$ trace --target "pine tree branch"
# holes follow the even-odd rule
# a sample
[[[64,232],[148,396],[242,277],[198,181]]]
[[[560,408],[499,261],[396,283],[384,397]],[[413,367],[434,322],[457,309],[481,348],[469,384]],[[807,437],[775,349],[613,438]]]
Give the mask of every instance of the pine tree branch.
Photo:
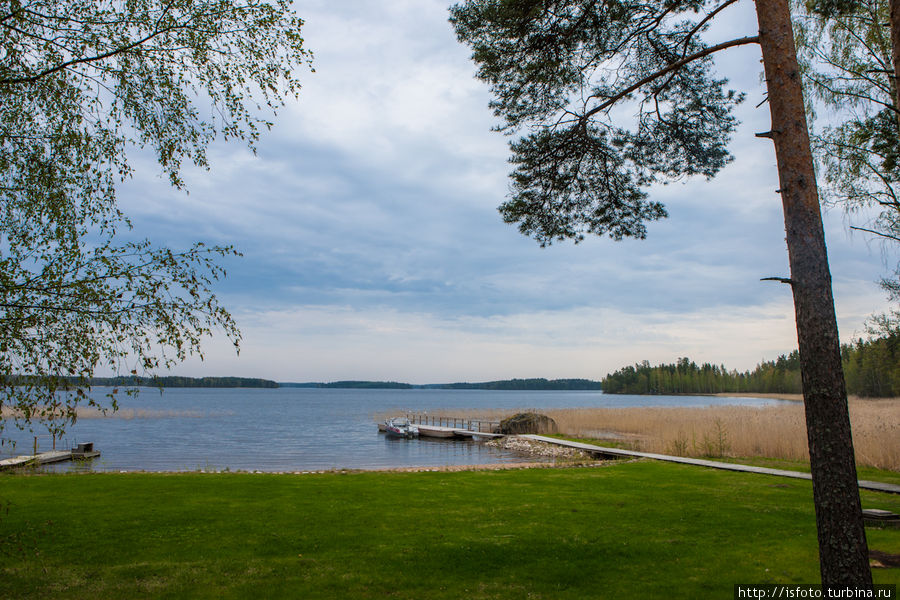
[[[688,34],[682,44],[686,51],[689,43],[695,34],[699,31],[720,12],[732,4],[736,3],[739,0],[727,0],[727,1],[713,10],[702,19]]]
[[[590,110],[580,118],[584,121],[597,113],[611,106],[623,98],[645,85],[696,60],[698,60],[716,52],[733,47],[755,43],[759,43],[759,36],[749,36],[728,41],[709,47],[668,65],[624,89]]]

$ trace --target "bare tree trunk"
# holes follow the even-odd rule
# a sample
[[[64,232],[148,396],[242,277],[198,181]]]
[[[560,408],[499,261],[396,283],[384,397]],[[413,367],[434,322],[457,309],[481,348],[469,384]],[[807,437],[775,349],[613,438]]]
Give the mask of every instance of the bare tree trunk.
[[[897,112],[898,125],[900,122],[900,97],[898,97],[900,88],[900,0],[889,0],[889,22],[890,26],[893,72],[892,83],[891,87],[893,94],[893,99],[894,107]]]
[[[788,0],[756,0],[760,37],[772,122],[772,136],[775,146],[784,214],[798,337],[818,536],[822,584],[831,586],[844,585],[871,586],[872,582],[860,502],[836,320],[821,216],[789,9]]]

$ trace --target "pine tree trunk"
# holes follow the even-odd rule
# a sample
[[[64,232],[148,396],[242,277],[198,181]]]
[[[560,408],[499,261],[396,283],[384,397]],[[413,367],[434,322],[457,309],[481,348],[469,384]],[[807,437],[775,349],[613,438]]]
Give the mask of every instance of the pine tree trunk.
[[[788,0],[756,0],[757,12],[772,124],[772,136],[775,146],[785,221],[798,340],[818,535],[822,584],[832,586],[843,585],[872,586],[872,581],[860,503],[845,387],[841,363],[839,342],[824,235],[789,10]]]

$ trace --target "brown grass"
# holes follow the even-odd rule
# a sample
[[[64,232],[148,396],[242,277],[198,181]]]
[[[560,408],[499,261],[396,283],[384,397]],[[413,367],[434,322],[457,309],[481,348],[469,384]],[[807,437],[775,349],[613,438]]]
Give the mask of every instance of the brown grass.
[[[803,403],[763,407],[728,406],[697,408],[587,408],[538,410],[556,420],[560,432],[570,436],[614,441],[618,445],[641,451],[694,457],[755,456],[796,460],[808,460]],[[857,464],[900,472],[900,399],[861,399],[852,397],[849,404]],[[498,420],[510,415],[512,411],[473,411],[455,416]]]

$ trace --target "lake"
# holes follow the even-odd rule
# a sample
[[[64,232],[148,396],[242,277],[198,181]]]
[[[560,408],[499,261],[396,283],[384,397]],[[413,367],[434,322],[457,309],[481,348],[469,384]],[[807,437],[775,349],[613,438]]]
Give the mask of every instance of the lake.
[[[748,405],[759,406],[782,403],[774,400],[701,396],[646,396],[608,395],[595,391],[506,391],[417,389],[403,390],[323,389],[296,388],[256,389],[169,388],[164,391],[145,387],[137,397],[120,396],[120,412],[113,417],[80,419],[56,445],[66,449],[80,442],[93,442],[103,456],[79,467],[70,462],[48,467],[53,470],[144,471],[224,470],[297,471],[481,464],[522,461],[522,455],[470,441],[391,439],[377,432],[377,415],[442,410],[493,409],[535,409],[591,407]],[[34,434],[16,430],[9,422],[0,436],[16,441],[15,453],[5,444],[0,451],[0,457],[31,452]],[[49,450],[52,442],[46,434],[39,438],[39,450]],[[95,388],[93,394],[102,398],[107,390]]]

